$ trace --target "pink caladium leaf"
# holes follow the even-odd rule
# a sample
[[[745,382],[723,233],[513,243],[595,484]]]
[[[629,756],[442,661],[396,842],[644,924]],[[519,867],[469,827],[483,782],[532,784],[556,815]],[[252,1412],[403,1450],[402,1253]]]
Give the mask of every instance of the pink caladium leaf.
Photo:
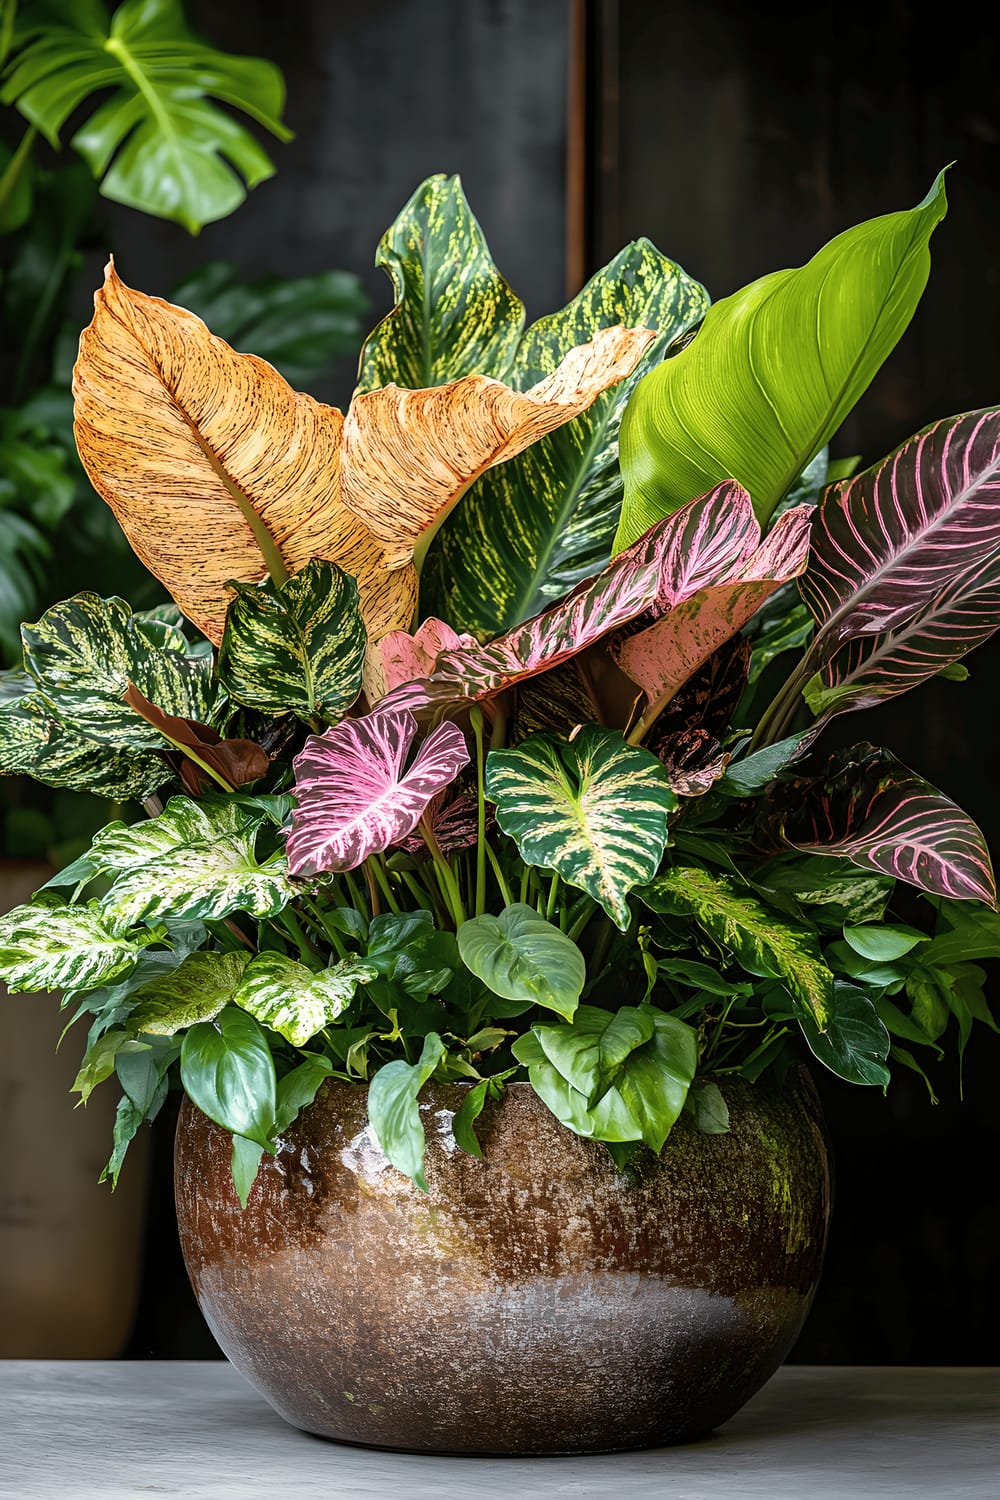
[[[455,631],[446,622],[430,616],[423,621],[413,635],[401,630],[390,632],[378,642],[385,683],[384,691],[389,692],[405,683],[431,676],[439,657],[443,652],[477,644],[473,636]]]
[[[417,722],[409,712],[380,705],[363,718],[341,722],[321,736],[311,736],[294,762],[297,804],[287,845],[289,874],[299,878],[358,867],[371,853],[380,852],[411,834],[437,794],[453,782],[470,758],[463,733],[453,724],[442,724],[426,738],[408,768],[404,765],[417,732]]]

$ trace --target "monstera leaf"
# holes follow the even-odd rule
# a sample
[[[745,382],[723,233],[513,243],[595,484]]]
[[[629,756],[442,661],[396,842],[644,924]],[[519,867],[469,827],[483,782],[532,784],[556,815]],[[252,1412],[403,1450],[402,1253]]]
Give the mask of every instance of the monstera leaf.
[[[96,901],[84,906],[64,905],[44,895],[32,903],[17,907],[0,918],[0,957],[6,986],[13,992],[24,990],[78,990],[108,984],[135,967],[144,947],[157,938],[154,932],[121,935],[109,922]]]
[[[976,899],[996,906],[996,886],[987,846],[977,826],[947,797],[899,762],[886,750],[861,743],[832,757],[824,775],[777,786],[772,799],[774,826],[787,843],[807,853],[848,857],[853,863],[900,879],[932,894],[958,900]]]
[[[266,952],[257,955],[245,970],[233,997],[234,1003],[247,1011],[263,1024],[276,1031],[294,1046],[301,1047],[322,1029],[337,1019],[352,1001],[358,985],[376,977],[376,969],[351,958],[316,972],[280,953]]]
[[[588,723],[571,743],[534,735],[512,750],[491,752],[487,760],[486,794],[496,805],[499,826],[514,839],[525,862],[558,872],[568,883],[581,888],[598,901],[623,930],[629,925],[628,891],[654,878],[668,839],[668,814],[678,806],[665,769],[651,753],[625,743],[618,732]]]
[[[379,243],[375,262],[389,274],[395,294],[395,307],[370,334],[362,351],[358,389],[361,393],[391,384],[410,389],[442,385],[475,372],[505,379],[523,326],[525,308],[495,268],[481,229],[466,200],[459,177],[438,174],[421,184]]]
[[[326,871],[354,869],[373,853],[382,851],[411,834],[435,796],[453,781],[470,759],[463,734],[454,724],[442,724],[423,742],[409,767],[403,767],[417,731],[416,719],[407,712],[380,706],[363,718],[345,722],[320,737],[312,736],[294,761],[298,802],[288,840],[289,873],[300,878]]]
[[[436,567],[429,567],[429,603],[454,624],[480,635],[494,636],[528,618],[607,564],[623,495],[617,457],[620,416],[641,375],[661,357],[664,348],[702,318],[709,304],[706,292],[644,238],[626,247],[584,287],[567,307],[536,322],[521,339],[507,380],[522,391],[551,374],[571,349],[616,323],[656,330],[657,337],[631,375],[593,402],[589,409],[508,463],[490,470],[473,485],[440,534]]]
[[[735,478],[750,494],[760,521],[764,524],[810,460],[833,435],[905,330],[926,284],[930,262],[928,241],[947,209],[942,173],[923,202],[911,211],[890,214],[849,229],[830,242],[803,268],[772,273],[712,306],[693,342],[644,378],[630,402],[622,424],[621,455],[626,493],[615,547],[626,547],[661,517],[728,477]]]
[[[88,163],[106,198],[176,221],[195,233],[205,224],[231,213],[247,196],[241,176],[251,188],[274,173],[273,165],[253,135],[210,100],[216,99],[241,110],[283,142],[292,138],[280,119],[286,97],[282,75],[270,61],[231,56],[207,47],[188,30],[179,0],[125,0],[109,18],[101,0],[86,0],[81,4],[60,4],[60,24],[27,25],[14,41],[21,47],[8,73],[0,100],[16,107],[56,148],[66,120],[98,94],[102,101],[72,138],[72,145]]]

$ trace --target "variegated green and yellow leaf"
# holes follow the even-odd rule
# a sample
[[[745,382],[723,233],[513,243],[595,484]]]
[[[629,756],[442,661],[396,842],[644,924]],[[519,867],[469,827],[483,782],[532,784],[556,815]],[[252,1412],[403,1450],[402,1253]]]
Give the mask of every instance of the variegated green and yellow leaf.
[[[26,694],[23,698],[0,705],[0,773],[25,775],[47,786],[87,792],[119,802],[145,798],[171,777],[170,768],[156,752],[116,751],[60,724],[36,694]]]
[[[135,966],[144,948],[154,937],[153,933],[138,934],[115,931],[95,900],[84,906],[65,905],[43,897],[34,902],[17,907],[0,918],[0,977],[11,991],[84,990],[112,982]]]
[[[537,613],[608,563],[622,498],[622,483],[618,463],[618,430],[626,402],[643,374],[655,365],[665,348],[705,316],[709,299],[703,288],[643,238],[625,247],[563,310],[538,320],[523,336],[507,380],[521,391],[551,375],[567,352],[615,324],[654,330],[658,335],[629,377],[603,394],[584,412],[507,463],[489,470],[472,486],[443,529],[427,571],[426,605],[458,628],[493,637]]]
[[[376,978],[376,969],[351,958],[317,972],[281,953],[264,951],[250,962],[233,997],[234,1002],[266,1026],[277,1032],[293,1045],[301,1047],[320,1031],[338,1018],[351,1003],[358,985]]]
[[[825,1028],[831,1012],[834,976],[823,961],[816,935],[810,927],[768,908],[728,875],[715,876],[700,868],[673,867],[639,893],[641,900],[654,911],[693,920],[718,945],[750,974],[782,979],[789,992],[821,1031]]]
[[[362,351],[358,391],[367,391],[390,384],[412,389],[440,385],[474,372],[505,377],[524,323],[524,306],[495,267],[481,229],[466,200],[459,177],[438,174],[421,184],[379,243],[375,262],[390,275],[395,295],[395,307],[371,332]]]
[[[190,955],[178,968],[136,991],[131,998],[139,1003],[129,1016],[128,1027],[132,1033],[171,1036],[195,1023],[213,1020],[231,1000],[247,965],[249,956],[246,952],[197,952]]]
[[[330,723],[339,720],[359,695],[365,658],[366,633],[358,602],[357,583],[334,564],[316,560],[279,588],[269,581],[260,586],[233,581],[236,597],[229,610],[218,662],[219,679],[236,702],[277,716],[290,712],[307,721],[317,716]]]
[[[524,862],[558,872],[567,883],[581,888],[597,900],[624,931],[629,922],[628,891],[653,879],[668,841],[668,814],[678,806],[666,770],[651,753],[625,743],[620,733],[589,723],[571,743],[540,735],[531,737],[514,749],[490,753],[487,762],[487,796],[496,804],[498,824],[517,843]]]

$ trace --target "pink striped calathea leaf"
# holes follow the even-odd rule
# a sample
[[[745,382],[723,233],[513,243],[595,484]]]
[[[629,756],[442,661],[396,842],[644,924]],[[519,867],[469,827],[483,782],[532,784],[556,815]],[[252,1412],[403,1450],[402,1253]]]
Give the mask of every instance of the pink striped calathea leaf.
[[[405,763],[417,732],[417,722],[409,711],[379,706],[363,718],[341,722],[321,736],[311,736],[294,762],[297,803],[287,844],[289,874],[298,878],[356,868],[372,853],[380,852],[411,834],[439,792],[453,782],[470,758],[463,734],[454,724],[442,724],[428,736],[407,768]]]
[[[478,808],[476,798],[465,794],[453,795],[447,791],[436,796],[427,810],[425,826],[429,828],[438,849],[446,856],[475,845],[478,837]],[[431,857],[427,844],[419,833],[413,833],[401,841],[400,848],[419,860]],[[487,822],[490,827],[496,819],[490,806],[487,810]]]
[[[378,642],[377,652],[380,660],[381,678],[377,696],[382,696],[402,685],[432,675],[439,656],[446,651],[477,644],[473,636],[455,631],[446,622],[430,616],[422,622],[413,634],[400,630],[390,632]],[[365,683],[368,694],[372,698],[372,684]]]
[[[988,851],[981,831],[956,804],[893,757],[887,750],[862,743],[832,756],[824,773],[812,779],[801,778],[776,784],[769,800],[769,821],[784,843],[809,854],[849,857],[855,864],[895,877],[932,894],[955,899],[975,899],[996,907],[996,885]]]

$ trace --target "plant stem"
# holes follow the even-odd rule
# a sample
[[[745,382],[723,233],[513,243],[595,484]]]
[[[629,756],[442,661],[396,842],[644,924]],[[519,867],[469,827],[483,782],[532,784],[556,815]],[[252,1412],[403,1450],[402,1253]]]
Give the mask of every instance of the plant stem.
[[[612,937],[615,930],[610,918],[605,915],[603,924],[593,948],[590,961],[590,966],[595,976],[600,972],[609,948]]]
[[[391,911],[398,914],[400,910],[399,905],[392,890],[381,856],[372,854],[366,864],[370,864],[379,887]]]
[[[37,134],[35,127],[29,126],[25,131],[0,180],[0,216],[4,212],[17,186],[22,173],[28,161],[33,144]]]
[[[322,966],[322,954],[308,938],[291,907],[286,907],[276,918],[277,923],[282,927],[295,944],[304,963],[313,970]]]
[[[447,908],[443,905],[439,892],[431,887],[428,883],[420,882],[409,872],[401,872],[402,881],[414,898],[418,909],[425,908],[429,900],[439,922],[446,922],[449,914]]]
[[[348,952],[340,934],[337,930],[328,924],[321,910],[316,902],[306,897],[300,897],[303,903],[309,911],[314,923],[323,934],[337,954],[339,958],[344,959],[348,958]]]
[[[584,897],[586,904],[580,913],[569,926],[568,935],[572,941],[577,942],[592,918],[599,909],[597,905],[588,898]]]
[[[367,887],[371,914],[372,918],[381,914],[381,907],[378,889],[367,859],[363,864],[362,868]]]
[[[349,896],[354,908],[364,916],[365,904],[360,891],[350,871],[344,871],[344,880],[347,887]]]
[[[432,857],[435,869],[442,888],[442,892],[449,907],[456,929],[464,923],[466,916],[459,888],[453,872],[442,852],[432,828],[429,819],[425,817],[418,825],[419,831]]]
[[[484,772],[483,713],[476,704],[470,712],[470,722],[475,737],[477,765],[477,838],[474,912],[476,916],[483,915],[485,908],[486,836],[485,832],[486,818]]]
[[[811,673],[806,676],[802,673],[801,666],[792,672],[764,712],[753,734],[747,753],[750,754],[785,737],[796,712],[802,701],[801,692]]]
[[[531,866],[525,865],[522,870],[519,897],[520,904],[527,904],[530,891],[531,877]]]
[[[510,906],[514,904],[512,893],[503,874],[496,856],[491,846],[486,842],[486,852],[495,878],[501,893],[505,906]]]
[[[560,878],[558,873],[553,873],[550,884],[546,908],[546,919],[551,921],[555,910],[560,884]]]

